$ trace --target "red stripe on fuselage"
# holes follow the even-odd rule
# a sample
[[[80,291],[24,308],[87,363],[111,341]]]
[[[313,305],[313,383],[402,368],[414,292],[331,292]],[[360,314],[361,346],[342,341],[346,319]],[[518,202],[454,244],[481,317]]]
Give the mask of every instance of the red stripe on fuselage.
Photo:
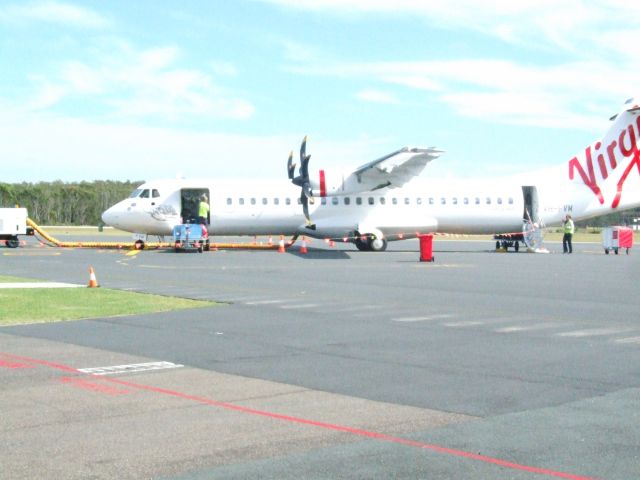
[[[319,171],[320,189],[320,196],[322,197],[326,197],[326,182],[325,173],[324,169]]]

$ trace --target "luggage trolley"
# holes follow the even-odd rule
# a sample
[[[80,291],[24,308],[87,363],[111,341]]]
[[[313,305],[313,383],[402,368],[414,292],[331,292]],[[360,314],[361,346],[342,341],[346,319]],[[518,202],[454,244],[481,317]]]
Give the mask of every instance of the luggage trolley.
[[[633,231],[630,227],[616,226],[607,227],[602,230],[602,241],[605,253],[608,254],[612,250],[616,255],[619,253],[619,249],[626,249],[626,253],[629,254],[629,251],[633,245]]]
[[[196,250],[201,254],[204,250],[209,251],[210,246],[209,242],[208,233],[205,226],[198,224],[182,224],[180,225],[176,225],[173,229],[174,250],[177,252],[181,251]]]

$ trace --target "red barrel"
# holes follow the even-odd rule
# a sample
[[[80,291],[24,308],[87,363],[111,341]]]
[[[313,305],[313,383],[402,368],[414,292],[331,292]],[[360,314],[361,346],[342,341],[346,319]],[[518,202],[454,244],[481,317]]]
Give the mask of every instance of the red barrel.
[[[433,234],[419,234],[418,236],[420,244],[420,262],[434,262],[433,249]]]

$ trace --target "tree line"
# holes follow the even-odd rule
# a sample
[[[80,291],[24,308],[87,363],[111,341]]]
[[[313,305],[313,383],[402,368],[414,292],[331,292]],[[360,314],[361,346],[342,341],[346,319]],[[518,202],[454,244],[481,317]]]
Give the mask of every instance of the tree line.
[[[128,197],[131,192],[143,181],[113,181],[71,182],[53,181],[55,182],[21,183],[0,183],[0,207],[13,207],[17,205],[28,209],[28,216],[38,224],[47,225],[101,225],[101,213],[114,204]]]
[[[100,225],[102,212],[114,204],[127,197],[143,181],[99,181],[70,183],[59,181],[54,182],[22,183],[0,183],[0,207],[12,207],[17,205],[27,208],[29,215],[36,223],[44,225]],[[640,209],[633,209],[579,222],[580,227],[591,226],[598,227],[602,226],[631,224],[634,218],[640,218]]]

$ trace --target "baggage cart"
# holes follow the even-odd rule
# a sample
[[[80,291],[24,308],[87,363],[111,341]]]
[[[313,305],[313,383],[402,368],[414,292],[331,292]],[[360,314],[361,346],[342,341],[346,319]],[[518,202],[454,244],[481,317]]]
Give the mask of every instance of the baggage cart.
[[[602,241],[605,253],[608,254],[611,250],[617,255],[620,249],[626,249],[626,253],[629,254],[629,251],[633,245],[633,231],[630,227],[616,226],[610,226],[612,227],[607,227],[602,230]]]
[[[209,241],[207,229],[204,225],[198,224],[182,224],[180,225],[176,225],[173,229],[173,234],[174,248],[176,252],[194,250],[196,250],[201,253],[205,250],[209,251]]]

